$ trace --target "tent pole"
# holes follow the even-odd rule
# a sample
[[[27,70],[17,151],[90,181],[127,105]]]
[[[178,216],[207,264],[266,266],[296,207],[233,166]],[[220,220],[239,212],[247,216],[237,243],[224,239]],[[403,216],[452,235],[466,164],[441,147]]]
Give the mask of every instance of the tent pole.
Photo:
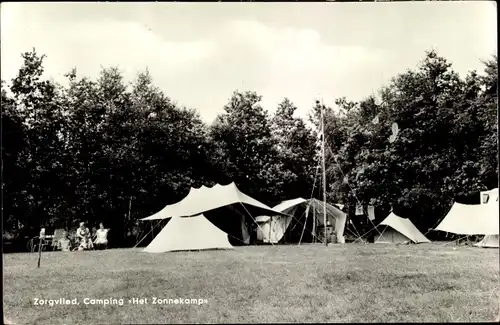
[[[302,230],[298,245],[300,246],[303,236],[304,232],[306,228],[309,212],[310,205],[308,205],[306,209],[305,215],[306,219],[305,220],[303,230]]]
[[[317,235],[316,228],[316,210],[314,206],[313,209],[313,243],[317,242],[316,241],[316,233]]]
[[[325,107],[322,99],[321,108],[321,114],[322,136],[322,163],[323,185],[323,206],[324,228],[325,246],[328,246],[327,227],[326,205],[326,181],[325,160],[325,137],[324,116],[324,109]]]
[[[272,228],[273,224],[272,221],[273,216],[271,216],[269,220],[269,242],[273,241],[272,240],[271,236],[272,234]]]

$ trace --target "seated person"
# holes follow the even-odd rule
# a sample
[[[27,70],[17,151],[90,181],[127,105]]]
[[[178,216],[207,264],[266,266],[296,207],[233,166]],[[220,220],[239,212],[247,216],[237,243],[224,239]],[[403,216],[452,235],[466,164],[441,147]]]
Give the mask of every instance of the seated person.
[[[76,232],[76,236],[79,243],[78,250],[82,250],[92,248],[92,242],[90,239],[90,232],[88,228],[86,227],[84,222],[81,222],[79,227]]]
[[[70,251],[71,249],[71,241],[70,241],[68,233],[65,231],[64,231],[61,239],[58,240],[57,244],[57,248],[60,249],[62,250],[60,251]]]
[[[107,247],[108,239],[107,241],[107,237],[108,231],[111,229],[105,229],[102,223],[100,223],[99,228],[96,232],[96,238],[94,242],[99,250],[104,249]]]

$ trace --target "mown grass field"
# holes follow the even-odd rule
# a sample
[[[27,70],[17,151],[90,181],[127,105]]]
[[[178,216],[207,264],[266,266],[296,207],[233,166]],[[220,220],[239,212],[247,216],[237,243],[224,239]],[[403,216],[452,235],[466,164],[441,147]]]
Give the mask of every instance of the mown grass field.
[[[499,250],[436,244],[427,244],[402,246],[350,244],[328,246],[308,244],[299,246],[261,246],[239,247],[231,251],[215,251],[154,254],[143,253],[138,249],[116,249],[105,251],[75,252],[70,253],[54,252],[43,253],[41,268],[36,268],[37,254],[4,254],[4,312],[7,319],[18,324],[97,324],[156,323],[221,323],[310,322],[459,322],[492,321],[499,315]],[[151,297],[172,298],[206,298],[208,303],[199,305],[155,305],[151,303]],[[34,298],[55,299],[78,299],[79,305],[34,306]],[[124,305],[84,305],[84,298],[111,298],[124,298]],[[129,298],[149,298],[148,304],[140,305],[127,303]]]

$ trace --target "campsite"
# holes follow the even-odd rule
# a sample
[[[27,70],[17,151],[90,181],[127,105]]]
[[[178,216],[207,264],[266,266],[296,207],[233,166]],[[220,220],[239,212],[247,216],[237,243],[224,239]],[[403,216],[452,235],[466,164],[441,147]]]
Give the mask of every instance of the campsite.
[[[2,4],[2,201],[4,324],[298,323],[439,322],[500,322],[498,75],[496,36],[488,32],[495,18],[490,3],[411,3],[392,6],[315,3],[184,5],[177,3],[93,3],[80,4],[18,3]]]

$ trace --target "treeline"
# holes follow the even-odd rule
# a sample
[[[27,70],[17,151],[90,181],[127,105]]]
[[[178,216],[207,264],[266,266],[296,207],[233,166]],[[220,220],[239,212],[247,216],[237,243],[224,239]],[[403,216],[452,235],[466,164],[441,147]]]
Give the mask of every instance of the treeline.
[[[252,91],[234,92],[213,124],[205,124],[195,110],[180,106],[155,86],[148,71],[140,72],[132,83],[126,83],[118,68],[103,68],[96,81],[80,75],[74,70],[67,73],[68,86],[60,85],[43,77],[43,56],[34,51],[23,54],[24,62],[17,76],[8,84],[2,81],[3,232],[19,234],[31,231],[37,233],[41,225],[70,228],[81,220],[92,223],[103,222],[113,228],[114,241],[119,245],[145,225],[137,220],[183,198],[192,186],[224,184],[234,181],[242,191],[269,205],[300,196],[321,198],[318,168],[319,103],[311,109],[312,128],[300,118],[294,117],[296,107],[288,98],[279,104],[274,114],[270,114],[259,104],[262,97]],[[446,211],[454,198],[498,186],[497,144],[497,57],[485,62],[485,77],[472,72],[463,80],[443,58],[430,51],[416,71],[408,71],[394,78],[387,87],[381,89],[382,103],[371,97],[357,104],[340,98],[336,108],[326,107],[327,172],[329,200],[347,205],[372,204],[386,211],[392,208],[409,217],[422,229],[432,226]],[[392,123],[398,123],[399,131],[395,139],[390,139]]]
[[[409,218],[424,233],[442,219],[451,207],[454,200],[460,200],[464,203],[479,203],[479,191],[498,187],[498,156],[497,101],[498,63],[496,55],[484,63],[484,73],[480,76],[474,70],[464,78],[460,77],[446,60],[431,50],[415,70],[410,70],[393,78],[387,86],[380,89],[381,100],[370,97],[358,103],[348,101],[344,97],[336,101],[341,110],[329,110],[326,129],[327,141],[331,144],[330,157],[329,174],[330,194],[332,200],[350,203],[354,201],[378,206],[387,212],[378,215],[384,218],[391,209],[397,214]],[[392,129],[396,123],[396,135]]]

